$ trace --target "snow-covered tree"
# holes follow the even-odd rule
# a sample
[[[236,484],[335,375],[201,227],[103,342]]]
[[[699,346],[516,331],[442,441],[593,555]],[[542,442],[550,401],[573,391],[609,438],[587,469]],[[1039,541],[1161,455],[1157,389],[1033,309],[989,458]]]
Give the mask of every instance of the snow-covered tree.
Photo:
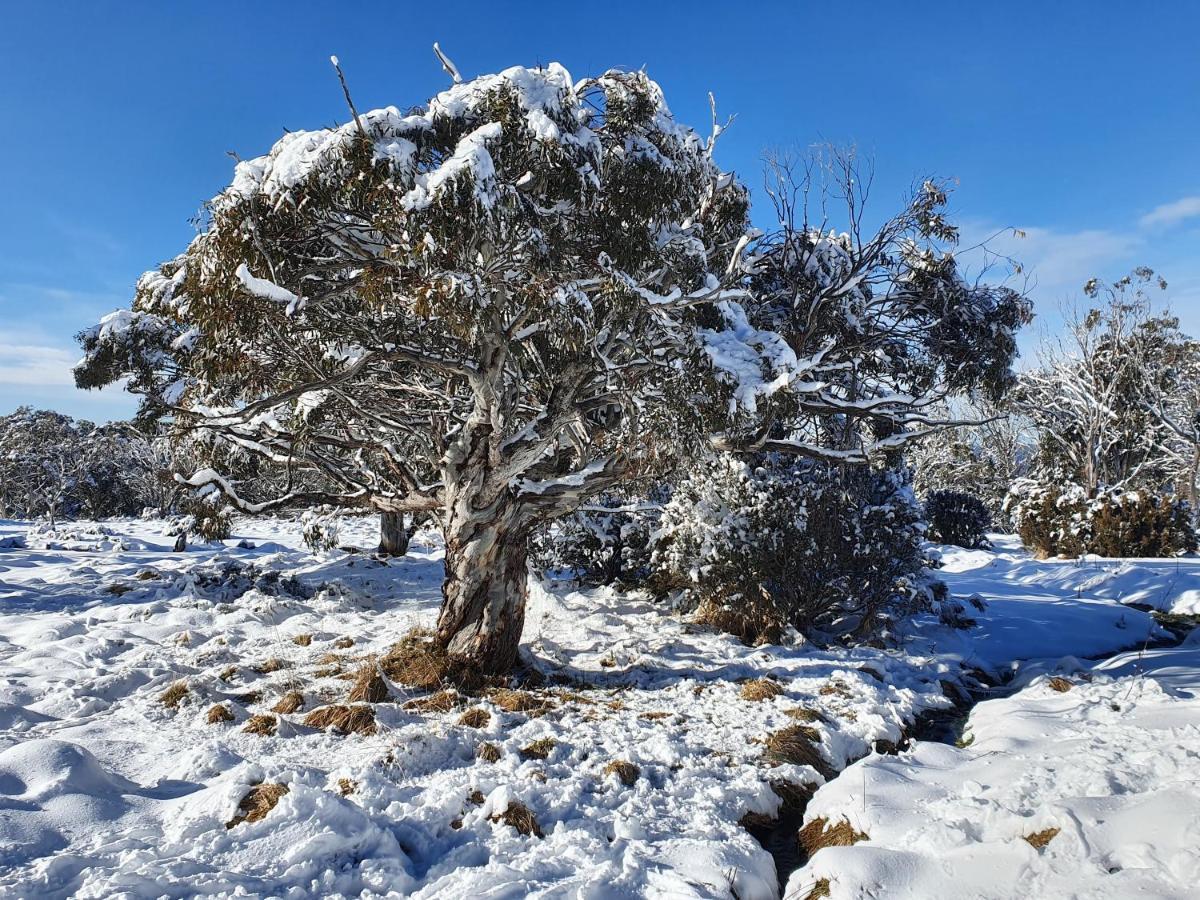
[[[642,73],[613,72],[575,82],[561,65],[517,68],[457,84],[408,114],[391,107],[358,115],[339,128],[288,134],[265,156],[238,164],[232,185],[209,203],[207,225],[183,254],[142,278],[132,305],[80,336],[87,355],[76,376],[85,388],[124,378],[152,415],[168,409],[178,428],[273,462],[291,479],[275,497],[253,501],[230,472],[203,468],[187,480],[193,487],[216,486],[245,512],[304,502],[436,515],[446,540],[446,577],[437,633],[441,645],[486,673],[505,670],[514,661],[525,610],[527,538],[535,529],[624,482],[670,469],[708,443],[757,445],[778,429],[771,398],[789,392],[795,414],[891,423],[889,434],[854,449],[838,444],[834,458],[859,463],[928,424],[919,397],[905,402],[888,378],[856,379],[859,358],[880,359],[925,327],[935,332],[923,340],[944,357],[925,372],[964,387],[1004,358],[1008,307],[954,280],[943,257],[884,264],[903,233],[941,230],[938,190],[926,189],[883,248],[865,249],[853,239],[819,239],[837,268],[820,304],[860,316],[874,336],[896,309],[934,304],[935,315],[911,319],[893,343],[863,340],[853,328],[804,331],[797,312],[788,338],[769,328],[806,260],[781,244],[749,262],[776,260],[760,285],[747,277],[748,203],[746,190],[712,160],[718,125],[707,140],[673,120],[659,87]],[[783,437],[790,453],[828,455],[790,424]],[[954,345],[981,332],[991,335],[999,350]],[[767,282],[772,288],[764,307],[750,301]]]
[[[52,527],[61,516],[72,514],[71,506],[77,484],[85,475],[85,445],[79,429],[70,417],[50,411],[22,407],[0,420],[0,486],[5,514],[27,517],[46,516]],[[94,428],[90,423],[81,423],[86,433]]]

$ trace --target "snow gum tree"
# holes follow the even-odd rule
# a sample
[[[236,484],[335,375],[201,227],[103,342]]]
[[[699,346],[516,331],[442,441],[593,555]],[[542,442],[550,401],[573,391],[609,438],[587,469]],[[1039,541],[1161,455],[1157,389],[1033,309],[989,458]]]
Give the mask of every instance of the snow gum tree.
[[[458,84],[408,114],[391,107],[360,114],[339,128],[286,134],[266,156],[238,163],[232,185],[208,204],[208,222],[184,253],[141,278],[131,306],[80,335],[86,354],[76,378],[86,388],[125,377],[150,412],[169,412],[179,430],[267,459],[296,475],[276,497],[251,503],[230,473],[204,467],[187,480],[192,487],[220,490],[236,508],[253,513],[303,501],[435,515],[446,537],[446,573],[437,636],[444,648],[485,673],[504,671],[514,662],[525,611],[527,538],[533,528],[630,477],[654,472],[706,437],[713,421],[799,379],[804,366],[777,336],[752,328],[743,311],[739,258],[747,239],[747,193],[712,161],[713,142],[674,122],[658,86],[643,74],[614,72],[576,82],[556,63],[543,69],[517,68]]]

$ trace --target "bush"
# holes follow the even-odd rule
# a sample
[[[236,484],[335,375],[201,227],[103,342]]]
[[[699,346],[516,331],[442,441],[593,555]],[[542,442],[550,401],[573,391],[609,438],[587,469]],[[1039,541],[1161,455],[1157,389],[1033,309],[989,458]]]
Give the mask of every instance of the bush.
[[[1078,556],[1088,553],[1111,557],[1163,557],[1196,550],[1197,542],[1189,507],[1184,501],[1145,490],[1104,492],[1089,500],[1081,487],[1074,485],[1064,487],[1048,486],[1025,480],[1014,485],[1006,504],[1017,525],[1018,533],[1026,547],[1043,556]]]
[[[678,487],[664,510],[655,548],[653,587],[675,592],[686,608],[697,609],[701,619],[752,642],[777,640],[787,626],[819,639],[863,639],[885,632],[893,617],[934,607],[945,591],[928,573],[929,562],[922,549],[924,528],[907,469],[867,470],[762,455],[748,462],[732,455],[712,457]]]
[[[925,515],[931,540],[972,549],[990,547],[986,535],[991,526],[991,517],[983,501],[971,494],[952,490],[940,490],[929,493],[925,503]]]
[[[660,488],[651,491],[649,496],[625,494],[606,494],[569,516],[550,525],[533,537],[530,551],[535,567],[544,571],[553,569],[568,570],[581,583],[596,585],[616,585],[629,586],[642,584],[651,574],[651,537],[657,525],[666,489]]]

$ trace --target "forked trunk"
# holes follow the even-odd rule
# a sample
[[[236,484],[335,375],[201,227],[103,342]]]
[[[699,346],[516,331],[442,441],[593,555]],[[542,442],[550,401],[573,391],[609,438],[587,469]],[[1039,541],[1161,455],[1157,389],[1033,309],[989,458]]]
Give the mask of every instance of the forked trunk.
[[[528,532],[513,507],[502,500],[483,510],[457,510],[451,513],[445,529],[446,550],[442,605],[437,628],[439,641],[450,653],[476,669],[472,674],[486,676],[506,673],[515,664],[524,621],[528,582],[527,553]]]
[[[410,536],[410,532],[404,521],[404,515],[399,512],[383,511],[381,515],[381,539],[378,551],[381,556],[404,556],[408,551]]]

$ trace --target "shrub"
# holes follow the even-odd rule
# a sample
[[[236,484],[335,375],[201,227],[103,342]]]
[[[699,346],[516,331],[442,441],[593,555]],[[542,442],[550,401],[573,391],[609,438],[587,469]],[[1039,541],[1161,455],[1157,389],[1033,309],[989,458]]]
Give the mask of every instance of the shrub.
[[[1026,547],[1043,556],[1078,556],[1089,553],[1112,557],[1169,556],[1196,550],[1197,542],[1189,507],[1184,501],[1145,490],[1125,491],[1105,491],[1090,500],[1078,485],[1048,486],[1027,479],[1014,485],[1006,504],[1017,526],[1017,531]]]
[[[633,585],[643,583],[651,572],[652,538],[666,493],[665,488],[656,488],[647,496],[626,493],[602,495],[585,507],[547,527],[533,537],[530,550],[534,565],[541,570],[567,570],[582,583],[593,585]]]
[[[906,470],[841,467],[818,462],[761,456],[750,462],[728,455],[712,458],[678,486],[664,510],[655,552],[654,588],[677,593],[685,608],[699,609],[702,620],[752,640],[774,640],[789,625],[812,637],[864,639],[884,631],[895,616],[934,608],[945,591],[928,573],[929,560],[922,549],[925,528]]]
[[[930,538],[941,543],[957,545],[966,548],[987,548],[989,544],[986,535],[991,526],[991,517],[984,503],[977,497],[969,493],[950,490],[940,490],[929,493],[924,508]]]
[[[329,507],[322,507],[303,512],[301,519],[303,541],[308,548],[315,553],[328,552],[338,547],[340,542],[341,515]]]

